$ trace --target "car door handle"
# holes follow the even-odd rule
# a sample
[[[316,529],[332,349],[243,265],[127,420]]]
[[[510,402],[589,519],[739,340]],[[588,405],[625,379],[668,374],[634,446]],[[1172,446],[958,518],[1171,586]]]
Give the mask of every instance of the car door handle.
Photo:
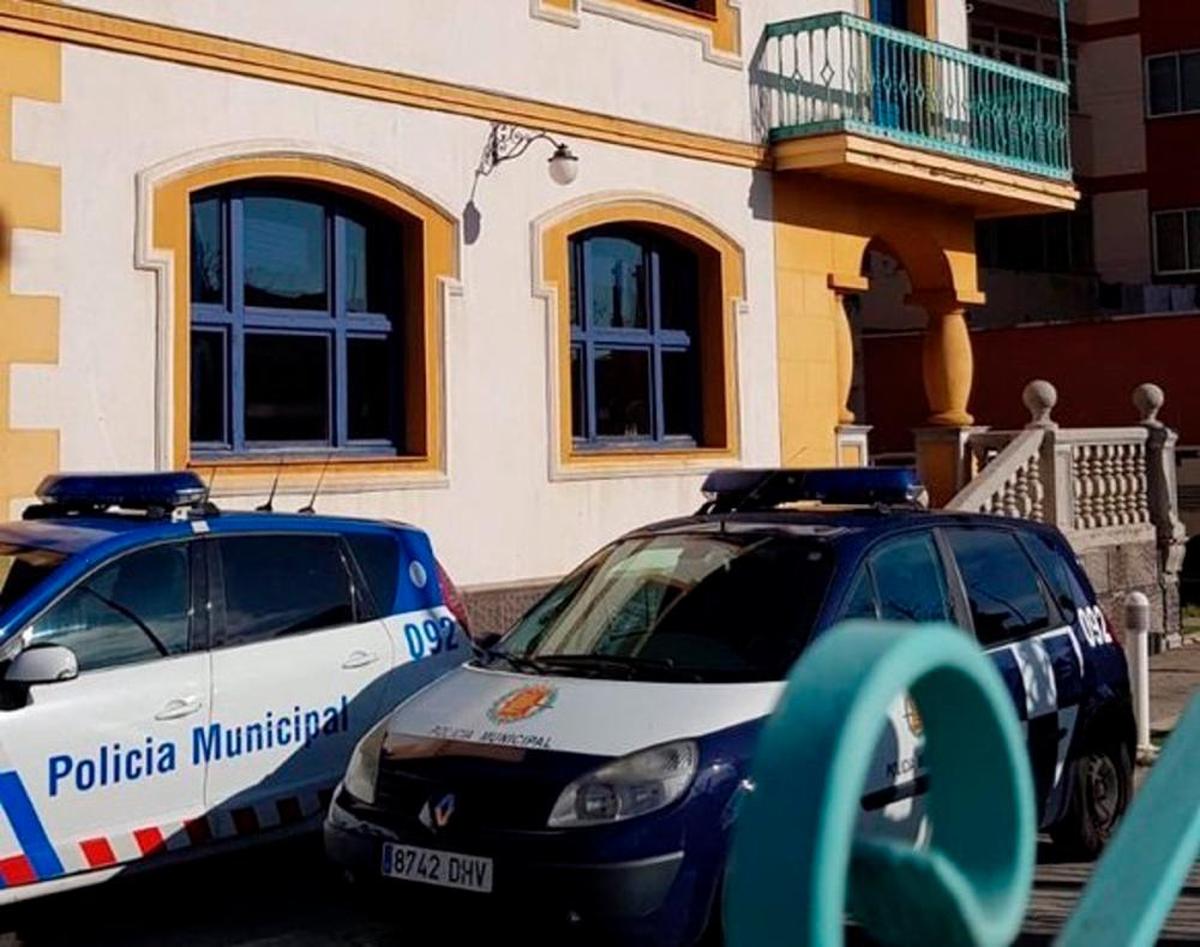
[[[200,698],[192,696],[170,700],[155,716],[155,720],[170,720],[182,718],[198,712],[202,706]]]
[[[355,650],[348,656],[342,664],[342,668],[347,670],[361,668],[369,665],[379,660],[378,654],[362,650]]]

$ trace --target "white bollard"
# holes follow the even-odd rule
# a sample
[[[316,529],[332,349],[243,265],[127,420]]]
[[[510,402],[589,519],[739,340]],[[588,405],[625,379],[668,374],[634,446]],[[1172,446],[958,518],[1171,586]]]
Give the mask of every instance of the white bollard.
[[[1127,595],[1125,603],[1125,647],[1130,677],[1133,707],[1136,722],[1137,756],[1140,761],[1154,756],[1154,749],[1150,741],[1149,658],[1148,649],[1148,640],[1151,622],[1150,601],[1144,593],[1135,590]]]

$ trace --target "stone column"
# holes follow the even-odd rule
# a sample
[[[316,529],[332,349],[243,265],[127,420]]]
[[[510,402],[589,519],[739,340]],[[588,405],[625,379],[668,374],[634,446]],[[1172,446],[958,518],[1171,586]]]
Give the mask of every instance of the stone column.
[[[967,409],[973,380],[973,357],[965,309],[955,304],[945,308],[940,306],[927,308],[929,321],[925,332],[923,350],[923,378],[930,414],[928,424],[937,427],[968,427],[975,421]]]
[[[1175,451],[1178,435],[1157,418],[1165,399],[1164,392],[1159,386],[1147,383],[1139,386],[1133,393],[1133,402],[1140,414],[1140,422],[1147,430],[1146,458],[1148,501],[1150,516],[1156,530],[1159,559],[1159,583],[1162,594],[1163,633],[1167,647],[1178,645],[1181,639],[1181,620],[1179,602],[1179,577],[1186,548],[1186,531],[1178,516]]]
[[[847,297],[869,291],[869,281],[860,275],[834,273],[829,276],[828,285],[836,294],[836,312],[834,322],[835,364],[838,399],[838,427],[855,425],[856,417],[848,404],[853,381],[854,362],[853,339],[847,311]]]

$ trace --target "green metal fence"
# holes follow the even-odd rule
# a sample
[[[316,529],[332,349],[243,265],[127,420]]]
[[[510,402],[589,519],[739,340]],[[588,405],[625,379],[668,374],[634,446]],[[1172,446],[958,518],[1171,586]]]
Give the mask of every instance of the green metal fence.
[[[985,163],[1063,180],[1071,178],[1067,83],[848,14],[833,13],[767,25],[756,67],[762,119],[773,142],[845,130]]]

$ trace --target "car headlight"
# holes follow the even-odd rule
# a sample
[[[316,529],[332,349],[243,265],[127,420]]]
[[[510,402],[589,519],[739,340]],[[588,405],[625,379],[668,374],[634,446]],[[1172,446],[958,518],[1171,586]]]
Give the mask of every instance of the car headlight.
[[[352,753],[343,781],[343,787],[350,795],[367,804],[373,804],[375,800],[376,786],[380,759],[387,732],[387,717],[364,736],[359,742]]]
[[[571,827],[613,823],[656,811],[679,799],[690,785],[696,773],[699,753],[695,741],[679,741],[641,751],[607,764],[571,783],[560,795],[548,820],[549,827]]]

